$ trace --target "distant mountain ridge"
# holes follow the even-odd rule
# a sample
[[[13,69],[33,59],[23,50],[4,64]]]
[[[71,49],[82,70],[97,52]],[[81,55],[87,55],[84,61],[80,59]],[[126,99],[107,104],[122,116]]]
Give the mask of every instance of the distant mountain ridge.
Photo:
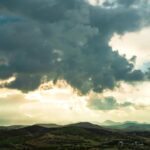
[[[127,121],[122,123],[118,122],[114,122],[109,120],[107,120],[101,124],[103,125],[101,126],[106,126],[108,128],[112,129],[116,129],[130,131],[150,131],[150,124],[146,123],[141,123],[134,121]]]
[[[109,120],[107,120],[102,123],[98,124],[99,123],[95,124],[88,122],[82,122],[71,124],[65,125],[49,124],[43,124],[27,125],[20,125],[4,126],[0,126],[0,130],[7,130],[20,129],[28,127],[37,126],[47,128],[53,128],[70,127],[79,127],[83,128],[98,129],[110,129],[114,130],[113,129],[129,131],[150,131],[150,124],[146,123],[139,123],[135,121],[118,122],[116,122]]]
[[[0,126],[0,130],[7,130],[18,129],[26,127],[26,125],[11,125],[9,126]]]
[[[50,128],[54,128],[61,127],[61,125],[53,124],[35,124],[42,127]]]
[[[72,126],[84,128],[90,128],[101,129],[103,128],[99,125],[87,122],[78,122],[80,123],[70,124],[66,126]]]
[[[111,120],[107,120],[100,124],[101,125],[106,126],[115,125],[119,125],[123,123],[119,122],[115,122]]]

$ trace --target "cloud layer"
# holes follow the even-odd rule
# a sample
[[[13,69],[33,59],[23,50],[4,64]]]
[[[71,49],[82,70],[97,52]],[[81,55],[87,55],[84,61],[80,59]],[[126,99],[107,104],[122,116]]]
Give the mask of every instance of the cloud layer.
[[[128,60],[123,56],[119,55],[118,51],[112,51],[111,47],[108,44],[114,33],[123,34],[127,32],[138,30],[149,25],[148,17],[150,13],[149,10],[150,6],[147,0],[133,1],[129,0],[125,2],[122,0],[106,1],[100,6],[93,6],[83,0],[21,0],[0,0],[0,78],[5,79],[14,75],[17,79],[7,86],[10,88],[16,88],[26,92],[37,88],[40,84],[43,78],[46,76],[47,80],[52,80],[55,82],[59,79],[65,79],[69,84],[78,89],[83,93],[86,93],[91,90],[98,92],[108,88],[112,89],[117,83],[117,81],[122,81],[122,80],[130,82],[143,80],[144,74],[139,70],[134,70],[134,66],[132,62]]]
[[[106,97],[102,99],[96,98],[92,99],[89,104],[89,107],[93,109],[100,110],[113,110],[118,109],[124,107],[134,106],[134,104],[130,102],[118,103],[114,97]]]

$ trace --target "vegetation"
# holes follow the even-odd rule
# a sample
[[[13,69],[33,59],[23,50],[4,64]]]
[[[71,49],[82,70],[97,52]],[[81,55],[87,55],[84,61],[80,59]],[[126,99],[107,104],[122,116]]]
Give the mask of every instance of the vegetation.
[[[16,129],[4,130],[6,129],[0,130],[0,145],[1,149],[0,150],[135,150],[133,149],[140,150],[149,150],[150,144],[150,132],[130,132],[118,130],[108,130],[99,126],[96,126],[92,124],[88,123],[79,123],[81,124],[77,124],[65,126],[58,127],[48,128],[38,125],[37,125]]]

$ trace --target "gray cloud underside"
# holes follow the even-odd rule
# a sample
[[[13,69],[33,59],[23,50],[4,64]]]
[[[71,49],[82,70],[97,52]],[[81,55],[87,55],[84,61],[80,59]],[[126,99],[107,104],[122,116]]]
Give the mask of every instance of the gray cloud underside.
[[[92,99],[89,103],[89,107],[96,110],[113,110],[121,108],[129,107],[130,106],[134,106],[134,104],[130,102],[118,103],[114,97],[105,97],[104,99],[100,99],[98,98]]]
[[[59,79],[64,79],[75,88],[79,89],[83,93],[87,93],[90,89],[99,92],[107,88],[111,89],[118,83],[116,82],[122,80],[130,82],[143,80],[144,74],[139,70],[134,70],[134,64],[123,56],[119,55],[117,51],[113,52],[111,48],[108,44],[110,39],[114,33],[123,34],[127,32],[139,30],[144,27],[149,25],[150,6],[146,0],[136,1],[138,0],[130,1],[117,0],[113,2],[106,1],[102,6],[93,6],[82,0],[4,0],[0,0],[0,79],[8,78],[14,74],[17,76],[16,81],[9,85],[9,88],[17,88],[23,91],[35,90],[41,82],[43,76],[47,76],[48,79],[55,82]]]

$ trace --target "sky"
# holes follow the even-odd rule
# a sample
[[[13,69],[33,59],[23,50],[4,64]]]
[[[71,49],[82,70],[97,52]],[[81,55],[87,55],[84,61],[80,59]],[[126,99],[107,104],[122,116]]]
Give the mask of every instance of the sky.
[[[150,119],[149,115],[150,111],[150,40],[150,1],[148,0],[52,0],[0,0],[0,125],[30,124],[43,123],[50,123],[65,124],[84,121],[96,123],[100,123],[106,120],[111,120],[119,122],[130,121],[146,122],[150,123]]]

